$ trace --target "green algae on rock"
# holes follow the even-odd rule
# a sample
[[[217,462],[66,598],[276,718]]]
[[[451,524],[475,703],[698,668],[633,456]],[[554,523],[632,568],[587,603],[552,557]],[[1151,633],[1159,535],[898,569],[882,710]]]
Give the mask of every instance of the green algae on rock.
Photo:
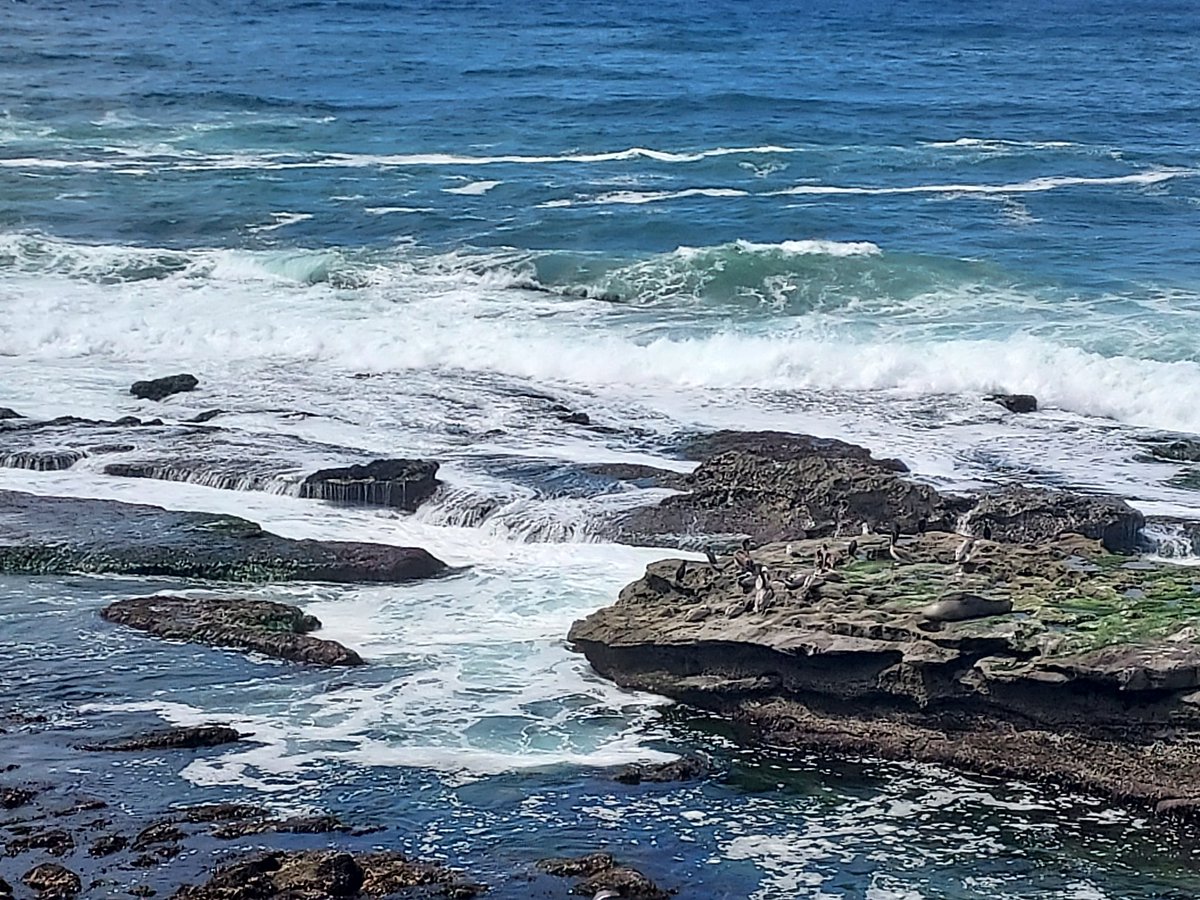
[[[767,609],[756,613],[730,567],[691,563],[678,579],[678,558],[651,563],[643,578],[624,588],[617,603],[575,623],[568,637],[600,673],[629,688],[649,690],[726,714],[755,727],[770,741],[797,746],[947,763],[985,772],[1048,779],[1122,797],[1156,802],[1200,794],[1200,582],[1190,570],[1108,553],[1099,542],[1072,534],[1037,546],[978,540],[965,564],[954,560],[963,540],[960,535],[932,532],[902,541],[903,564],[891,560],[882,537],[859,537],[857,554],[832,571],[814,572],[813,561],[822,544],[843,555],[850,548],[847,540],[808,541],[760,547],[753,558],[770,572],[774,597]],[[951,622],[932,613],[947,602],[964,603],[976,616]]]
[[[0,574],[32,574],[104,573],[246,582],[296,581],[365,582],[392,583],[435,576],[445,570],[445,564],[422,549],[367,543],[287,539],[263,530],[255,523],[235,517],[197,512],[184,512],[115,501],[42,496],[0,489]]]

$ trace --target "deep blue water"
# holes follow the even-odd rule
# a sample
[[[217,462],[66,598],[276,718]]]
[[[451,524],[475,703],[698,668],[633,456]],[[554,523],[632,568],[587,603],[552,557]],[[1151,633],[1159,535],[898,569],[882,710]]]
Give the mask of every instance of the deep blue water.
[[[395,839],[495,877],[534,854],[609,844],[686,897],[1165,898],[1194,892],[1192,839],[1096,801],[910,767],[737,751],[718,726],[603,686],[561,643],[571,619],[607,602],[653,554],[605,545],[576,545],[604,499],[547,497],[528,486],[555,461],[653,460],[656,439],[690,427],[781,427],[854,437],[947,484],[1013,477],[1105,488],[1178,515],[1200,516],[1196,493],[1167,483],[1176,468],[1137,463],[1135,438],[1150,430],[1200,431],[1200,6],[1188,3],[744,3],[120,2],[78,4],[32,1],[0,7],[0,404],[38,415],[188,414],[219,405],[242,441],[309,440],[371,453],[436,455],[455,489],[498,498],[500,513],[468,530],[451,502],[417,522],[333,512],[312,502],[116,480],[87,465],[52,478],[0,469],[0,486],[242,512],[294,536],[418,541],[458,564],[478,564],[473,580],[394,591],[292,591],[372,663],[347,686],[311,673],[102,631],[94,615],[102,600],[156,586],[28,579],[0,583],[0,648],[16,649],[5,699],[52,712],[67,730],[112,725],[114,718],[238,716],[269,735],[266,751],[132,773],[74,759],[51,736],[28,746],[55,767],[92,766],[143,802],[272,792],[295,781],[294,802],[395,823]],[[729,779],[628,792],[596,773],[602,763],[697,746],[716,754]],[[202,391],[151,411],[125,394],[131,379],[186,367],[201,375]],[[575,432],[527,412],[527,388],[548,391],[613,431]],[[994,388],[1036,392],[1048,412],[1016,421],[980,400]]]

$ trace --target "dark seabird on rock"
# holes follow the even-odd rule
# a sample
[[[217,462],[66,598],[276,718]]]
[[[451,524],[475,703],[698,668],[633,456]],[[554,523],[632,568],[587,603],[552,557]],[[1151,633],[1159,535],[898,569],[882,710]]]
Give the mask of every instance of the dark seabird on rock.
[[[852,561],[857,558],[858,541],[852,539],[849,543],[847,549],[847,556],[850,561]]]
[[[985,522],[983,527],[982,534],[983,539],[988,540],[992,540],[992,531],[990,523]]]
[[[897,545],[897,541],[899,537],[899,531],[897,527],[893,526],[888,548],[888,554],[895,563],[904,564],[912,562],[912,557],[900,549]]]
[[[705,556],[710,567],[715,571],[721,567],[715,554],[711,548],[705,548]]]
[[[676,570],[675,575],[675,580],[677,583],[681,583],[686,575],[687,567],[687,560],[682,560]]]

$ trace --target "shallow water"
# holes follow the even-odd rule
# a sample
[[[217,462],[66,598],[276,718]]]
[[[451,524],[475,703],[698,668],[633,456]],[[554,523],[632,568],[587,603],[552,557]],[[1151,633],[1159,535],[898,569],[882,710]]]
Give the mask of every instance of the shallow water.
[[[468,570],[450,579],[402,588],[293,586],[252,591],[302,605],[372,664],[337,678],[115,631],[94,619],[101,602],[163,585],[98,579],[4,579],[5,698],[82,729],[118,717],[185,722],[227,715],[264,741],[188,764],[108,773],[144,798],[255,795],[403,823],[412,848],[498,874],[546,848],[586,850],[605,840],[666,884],[695,896],[1152,898],[1194,894],[1192,840],[1095,801],[906,766],[807,760],[734,749],[716,726],[599,680],[562,642],[571,621],[608,602],[660,552],[597,542],[604,512],[651,497],[579,475],[572,463],[625,461],[687,469],[668,452],[681,433],[702,428],[783,428],[855,439],[946,488],[1019,480],[1116,492],[1155,515],[1200,516],[1200,495],[1171,479],[1188,467],[1139,461],[1139,437],[1165,430],[1200,431],[1199,124],[1192,85],[1200,81],[1200,19],[1188,3],[987,6],[740,3],[695,4],[259,3],[201,0],[164,17],[155,3],[19,4],[0,15],[0,402],[28,415],[184,417],[219,406],[230,443],[209,450],[193,485],[104,476],[105,462],[179,455],[179,446],[134,434],[134,450],[52,474],[0,468],[0,487],[243,514],[287,536],[413,542]],[[293,497],[297,475],[339,459],[387,455],[437,457],[450,491],[412,517],[335,508]],[[717,783],[648,789],[615,788],[597,768],[699,747],[714,751],[733,775]],[[126,394],[133,379],[185,370],[200,376],[201,390],[150,405]],[[1015,417],[981,398],[994,389],[1036,393],[1044,411]],[[249,455],[262,462],[264,491],[234,491],[228,463]],[[552,405],[585,411],[602,430],[561,423]]]

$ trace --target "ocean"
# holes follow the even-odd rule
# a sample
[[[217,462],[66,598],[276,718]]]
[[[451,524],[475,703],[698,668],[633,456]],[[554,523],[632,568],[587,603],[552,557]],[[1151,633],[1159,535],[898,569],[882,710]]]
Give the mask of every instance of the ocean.
[[[185,723],[228,717],[263,742],[143,773],[98,774],[134,791],[176,797],[252,797],[406,823],[412,849],[488,876],[539,854],[610,848],[686,898],[1166,898],[1196,894],[1195,844],[1177,829],[1092,798],[892,762],[811,759],[740,748],[720,724],[602,681],[564,643],[571,622],[606,604],[663,551],[598,541],[602,516],[650,497],[572,480],[572,464],[617,461],[687,469],[664,450],[679,434],[714,428],[773,428],[853,439],[948,489],[1015,481],[1117,493],[1147,513],[1200,518],[1200,496],[1179,467],[1144,461],[1140,439],[1200,428],[1200,8],[1185,2],[816,3],[447,2],[26,2],[0,11],[0,403],[31,417],[189,416],[215,407],[241,445],[280,461],[250,485],[219,455],[185,481],[113,478],[93,459],[56,473],[0,467],[0,488],[240,514],[286,536],[413,543],[468,571],[460,577],[398,588],[311,585],[252,589],[305,607],[371,664],[344,679],[96,628],[101,603],[160,585],[119,579],[0,578],[6,697],[67,727],[106,717]],[[411,517],[298,499],[295,478],[343,452],[358,456],[419,456],[440,460],[448,489]],[[606,779],[603,767],[698,749],[711,753],[730,775],[714,783],[625,788]],[[194,371],[202,387],[157,405],[128,396],[134,379]],[[1017,417],[982,398],[993,391],[1035,393],[1043,410]],[[592,428],[547,415],[543,401],[588,414]]]

